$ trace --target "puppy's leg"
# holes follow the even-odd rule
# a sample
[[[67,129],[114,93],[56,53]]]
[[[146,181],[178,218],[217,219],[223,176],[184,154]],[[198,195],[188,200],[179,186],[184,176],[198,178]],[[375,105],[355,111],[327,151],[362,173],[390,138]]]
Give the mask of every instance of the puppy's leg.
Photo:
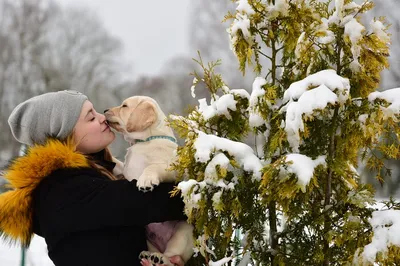
[[[116,164],[113,170],[113,173],[115,176],[123,174],[124,164],[120,161],[114,157],[112,157],[112,161]]]
[[[193,232],[193,226],[183,221],[177,224],[175,233],[168,242],[164,255],[168,257],[173,257],[171,256],[177,255],[181,256],[186,263],[194,253],[193,249],[194,245]]]
[[[152,242],[146,241],[147,243],[148,251],[142,251],[139,255],[139,259],[145,258],[143,259],[148,259],[150,260],[153,253],[160,253],[160,252],[155,246],[150,243]]]
[[[145,191],[149,189],[152,190],[154,185],[158,185],[163,179],[161,178],[167,174],[166,168],[169,165],[162,163],[158,164],[152,164],[148,166],[144,169],[142,174],[141,174],[137,180],[137,186],[139,190],[143,190]]]
[[[169,266],[174,266],[172,265],[174,264],[170,263],[169,258],[161,253],[160,252],[157,248],[148,241],[147,240],[148,251],[142,251],[139,256],[139,260],[143,258],[148,260],[152,262],[153,266],[155,264],[161,264]]]

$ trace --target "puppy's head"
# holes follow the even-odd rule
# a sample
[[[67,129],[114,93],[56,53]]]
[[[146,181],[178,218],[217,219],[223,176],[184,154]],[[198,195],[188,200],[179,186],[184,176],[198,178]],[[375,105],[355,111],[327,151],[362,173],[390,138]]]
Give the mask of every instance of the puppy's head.
[[[157,106],[155,104],[153,99],[149,97],[143,96],[135,96],[127,99],[123,101],[121,105],[116,107],[111,108],[105,111],[105,115],[108,122],[111,127],[120,132],[125,133],[142,132],[148,128],[156,122],[158,118]]]

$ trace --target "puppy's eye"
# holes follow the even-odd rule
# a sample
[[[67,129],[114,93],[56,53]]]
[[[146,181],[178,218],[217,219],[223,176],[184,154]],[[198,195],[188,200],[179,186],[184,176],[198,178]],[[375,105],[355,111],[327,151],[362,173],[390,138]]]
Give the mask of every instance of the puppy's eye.
[[[129,107],[125,104],[123,105],[121,106],[123,107]]]

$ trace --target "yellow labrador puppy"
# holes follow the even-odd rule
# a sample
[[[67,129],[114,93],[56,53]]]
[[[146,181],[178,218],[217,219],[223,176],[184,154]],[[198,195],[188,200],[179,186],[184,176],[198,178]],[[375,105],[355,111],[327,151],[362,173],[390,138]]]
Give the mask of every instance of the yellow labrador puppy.
[[[166,170],[174,160],[176,151],[178,145],[172,130],[166,123],[166,117],[155,100],[146,96],[135,96],[127,99],[119,106],[111,108],[105,111],[105,115],[109,125],[117,131],[123,134],[125,140],[129,142],[131,146],[127,151],[124,164],[116,160],[117,165],[114,170],[114,174],[123,174],[128,181],[137,180],[137,185],[139,189],[145,191],[152,190],[154,185],[158,185],[160,182],[175,181],[175,173]],[[193,255],[193,237],[192,233],[193,227],[186,222],[172,221],[163,223],[155,223],[148,225],[146,229],[148,238],[147,244],[150,252],[142,252],[141,257],[148,258],[154,263],[163,263],[169,265],[168,257],[179,255],[185,262]]]

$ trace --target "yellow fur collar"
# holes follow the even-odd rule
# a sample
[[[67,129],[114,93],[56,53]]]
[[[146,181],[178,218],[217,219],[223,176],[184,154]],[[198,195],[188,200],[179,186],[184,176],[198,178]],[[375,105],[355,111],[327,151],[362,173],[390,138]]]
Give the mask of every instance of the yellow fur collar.
[[[20,241],[23,246],[29,246],[33,234],[32,217],[32,209],[31,204],[33,191],[43,179],[56,169],[67,168],[88,167],[88,163],[85,156],[77,152],[74,145],[70,142],[65,144],[57,140],[50,140],[44,145],[39,145],[29,148],[25,156],[15,159],[9,168],[4,174],[4,178],[8,180],[11,190],[0,195],[0,235],[11,242]]]

